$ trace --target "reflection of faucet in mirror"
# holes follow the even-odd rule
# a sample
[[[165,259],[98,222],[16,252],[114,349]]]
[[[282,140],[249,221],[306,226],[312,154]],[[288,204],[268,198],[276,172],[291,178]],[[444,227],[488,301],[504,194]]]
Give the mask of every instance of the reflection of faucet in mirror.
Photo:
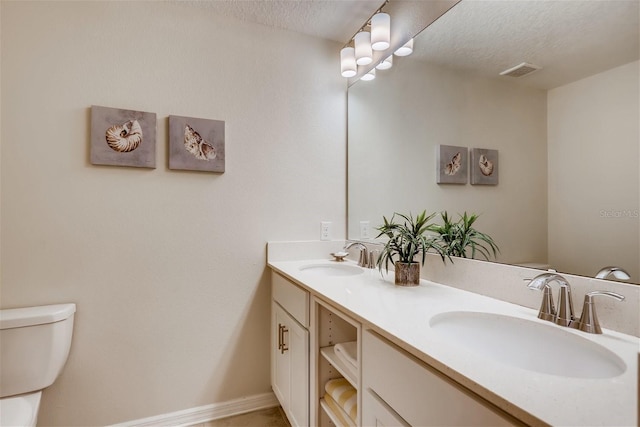
[[[623,280],[629,280],[630,276],[625,270],[619,267],[612,266],[608,266],[603,268],[596,274],[595,278],[602,279],[606,279],[609,275],[613,275],[616,279]]]
[[[544,291],[543,300],[538,317],[543,320],[551,321],[561,326],[569,326],[574,319],[574,313],[571,292],[571,288],[567,280],[558,274],[552,273],[543,273],[532,279],[528,285],[528,288]],[[558,301],[558,310],[555,312],[552,300],[552,295],[549,283],[556,281],[560,286]]]

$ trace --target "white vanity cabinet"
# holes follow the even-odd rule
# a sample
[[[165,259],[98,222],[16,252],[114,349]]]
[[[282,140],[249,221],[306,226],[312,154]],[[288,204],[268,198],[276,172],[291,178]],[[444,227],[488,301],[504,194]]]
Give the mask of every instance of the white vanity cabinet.
[[[524,326],[523,333],[529,333],[524,324],[539,322],[536,310],[426,280],[414,288],[395,287],[391,278],[367,271],[359,272],[351,260],[341,264],[324,259],[310,257],[299,260],[268,260],[273,272],[273,388],[293,424],[315,427],[352,426],[490,426],[519,425],[589,425],[618,426],[637,425],[638,375],[638,338],[609,330],[600,335],[585,334],[579,331],[554,331],[575,335],[573,342],[582,338],[611,352],[619,368],[623,362],[626,371],[614,377],[601,378],[563,377],[520,368],[470,351],[433,328],[441,314],[459,312],[484,313],[495,318],[512,317]],[[302,242],[269,247],[269,256],[279,259],[300,255]],[[315,255],[325,246],[311,246]],[[306,271],[310,266],[321,267],[314,272]],[[597,387],[584,387],[588,383],[597,383]],[[345,276],[335,272],[357,273]]]
[[[309,426],[309,293],[283,277],[276,273],[272,273],[272,309],[271,342],[271,382],[273,390],[289,420],[292,426]]]
[[[367,330],[363,335],[362,354],[362,377],[364,393],[362,412],[362,425],[433,426],[509,426],[522,424],[497,408],[470,392],[421,361],[415,358],[371,330]]]
[[[313,296],[306,290],[274,271],[272,277],[271,378],[273,390],[292,426],[336,426],[345,425],[325,401],[325,384],[331,379],[344,378],[354,387],[357,397],[357,417],[347,424],[358,426],[494,426],[521,425],[514,419],[381,336],[373,330],[364,328],[362,324],[331,305]],[[357,363],[355,369],[336,356],[336,343],[357,342]]]

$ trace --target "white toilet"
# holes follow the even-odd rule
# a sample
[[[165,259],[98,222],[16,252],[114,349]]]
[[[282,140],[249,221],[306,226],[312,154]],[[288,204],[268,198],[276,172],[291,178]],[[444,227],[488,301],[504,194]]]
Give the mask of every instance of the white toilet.
[[[36,425],[42,390],[54,382],[64,367],[69,353],[72,337],[75,308],[75,304],[59,304],[43,306],[0,310],[0,427]]]

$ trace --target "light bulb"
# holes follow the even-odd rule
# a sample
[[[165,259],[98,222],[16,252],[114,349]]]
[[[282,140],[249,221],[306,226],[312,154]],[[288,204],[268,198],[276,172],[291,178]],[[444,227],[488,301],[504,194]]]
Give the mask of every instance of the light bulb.
[[[373,50],[378,51],[387,49],[390,45],[390,15],[383,13],[376,13],[371,19],[371,45]]]
[[[355,56],[355,52],[353,47],[346,47],[341,50],[340,54],[341,58],[341,76],[348,78],[353,77],[357,74],[357,70]]]
[[[359,65],[369,65],[372,61],[371,34],[372,33],[362,31],[355,35],[354,39],[355,43],[355,51],[356,63]]]
[[[406,56],[410,55],[413,51],[413,38],[400,48],[393,53],[397,56]]]
[[[376,70],[374,67],[373,69],[361,77],[361,80],[366,81],[370,81],[374,79],[375,79],[375,74]]]
[[[391,68],[393,64],[393,55],[390,55],[376,66],[376,69],[381,70],[386,70]]]

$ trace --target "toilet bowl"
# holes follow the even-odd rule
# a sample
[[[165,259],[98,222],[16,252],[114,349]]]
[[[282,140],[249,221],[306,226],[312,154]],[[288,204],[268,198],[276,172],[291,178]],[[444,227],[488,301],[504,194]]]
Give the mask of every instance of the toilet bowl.
[[[36,426],[42,391],[10,397],[0,399],[0,426],[5,427],[13,427],[17,426],[32,427]]]
[[[56,380],[65,365],[71,345],[74,317],[76,309],[75,304],[59,304],[43,306],[0,310],[0,361],[0,426],[36,426],[42,391]]]

